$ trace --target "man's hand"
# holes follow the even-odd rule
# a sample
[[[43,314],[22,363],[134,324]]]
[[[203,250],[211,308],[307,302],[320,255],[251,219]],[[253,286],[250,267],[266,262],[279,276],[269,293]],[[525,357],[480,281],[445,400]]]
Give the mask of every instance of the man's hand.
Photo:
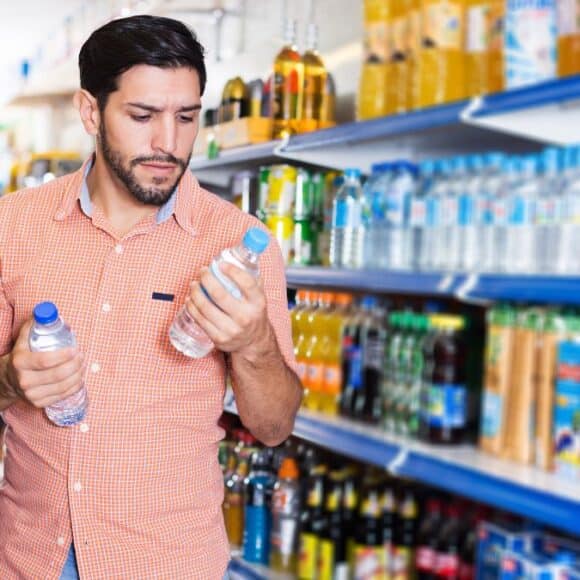
[[[260,282],[243,270],[229,263],[222,263],[220,267],[223,274],[232,280],[240,289],[243,298],[237,299],[230,294],[207,268],[202,269],[200,282],[191,283],[191,292],[186,301],[187,307],[192,316],[212,340],[219,350],[239,353],[253,360],[268,352],[270,348],[273,331],[267,316],[266,301]],[[211,299],[206,296],[201,286],[207,291]]]
[[[6,379],[16,396],[29,402],[37,408],[44,408],[64,399],[78,391],[81,385],[84,372],[83,356],[75,349],[69,348],[48,352],[31,352],[27,343],[32,321],[28,321],[22,327],[12,352],[8,356],[6,371]]]

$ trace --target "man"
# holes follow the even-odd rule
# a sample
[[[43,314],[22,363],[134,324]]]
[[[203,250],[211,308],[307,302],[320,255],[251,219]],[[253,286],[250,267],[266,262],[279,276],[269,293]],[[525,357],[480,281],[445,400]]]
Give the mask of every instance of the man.
[[[231,373],[240,416],[247,427],[266,445],[279,444],[290,434],[302,391],[294,370],[281,252],[273,242],[261,258],[261,282],[230,264],[222,269],[243,290],[241,301],[230,296],[205,267],[224,248],[235,245],[257,221],[201,188],[187,168],[196,134],[206,76],[201,45],[184,25],[171,19],[139,16],[112,21],[93,33],[81,49],[79,60],[81,87],[74,100],[86,132],[96,139],[95,153],[76,174],[3,198],[0,204],[0,355],[0,409],[8,426],[4,485],[0,491],[0,579],[121,578],[222,579],[229,557],[221,510],[223,483],[216,450],[224,432],[217,425],[222,409],[226,371]],[[79,348],[47,353],[31,353],[26,342],[35,303],[52,300],[76,334]],[[183,302],[218,348],[203,359],[189,359],[173,349],[168,338],[168,328]],[[66,428],[51,425],[42,409],[78,390],[83,380],[89,393],[88,415],[81,424]]]

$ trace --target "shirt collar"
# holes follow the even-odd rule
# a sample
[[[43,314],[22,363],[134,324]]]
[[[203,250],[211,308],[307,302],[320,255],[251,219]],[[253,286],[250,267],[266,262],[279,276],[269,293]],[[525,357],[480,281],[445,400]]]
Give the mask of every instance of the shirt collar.
[[[193,235],[197,228],[192,214],[194,201],[198,196],[200,188],[199,183],[188,168],[169,199],[159,209],[156,216],[156,223],[161,224],[174,216],[177,222],[184,230]],[[55,220],[62,221],[70,216],[77,201],[84,214],[91,218],[93,208],[87,184],[87,177],[94,163],[94,153],[85,161],[80,169],[71,175],[61,202],[54,216]]]

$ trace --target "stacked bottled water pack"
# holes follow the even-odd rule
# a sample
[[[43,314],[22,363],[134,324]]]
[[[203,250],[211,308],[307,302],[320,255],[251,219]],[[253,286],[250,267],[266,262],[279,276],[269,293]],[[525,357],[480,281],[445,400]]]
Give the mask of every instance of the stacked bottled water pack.
[[[362,185],[359,170],[346,169],[344,185],[335,193],[330,264],[337,267],[370,268],[397,270],[451,271],[527,274],[580,274],[580,146],[563,149],[549,148],[539,153],[516,156],[495,152],[436,160],[424,160],[418,166],[404,160],[373,165],[370,175]]]

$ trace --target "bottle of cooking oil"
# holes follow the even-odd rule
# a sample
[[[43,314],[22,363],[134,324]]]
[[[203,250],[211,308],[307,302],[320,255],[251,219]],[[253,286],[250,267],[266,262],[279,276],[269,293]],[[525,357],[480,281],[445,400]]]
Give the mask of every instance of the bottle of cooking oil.
[[[419,59],[419,107],[427,107],[463,99],[465,94],[464,68],[465,70],[464,47],[465,21],[464,16],[464,0],[422,0],[421,35],[421,47]]]
[[[387,107],[389,114],[394,113],[401,113],[407,110],[407,99],[408,81],[407,77],[409,72],[407,47],[408,39],[408,26],[409,22],[407,17],[410,0],[397,0],[392,3],[390,23],[391,23],[391,36],[389,66],[389,71],[388,73],[389,81],[387,89],[388,101]]]
[[[490,0],[466,0],[466,15],[465,74],[466,92],[467,96],[483,95],[488,92],[487,82],[488,78],[489,52],[489,24]]]
[[[390,17],[392,0],[364,0],[365,33],[364,42],[365,57],[361,73],[356,116],[360,119],[366,119],[388,115],[388,102],[387,93],[389,64],[388,64],[390,40]]]
[[[505,10],[506,0],[490,0],[488,15],[489,20],[488,29],[489,34],[488,47],[488,55],[487,78],[486,85],[489,93],[499,92],[504,89],[504,40]]]
[[[407,0],[406,21],[407,19],[407,45],[406,49],[407,55],[407,88],[406,92],[407,96],[407,110],[413,110],[418,108],[419,104],[418,91],[419,86],[418,69],[419,71],[418,63],[421,44],[421,19],[422,15],[421,4],[421,0]]]
[[[303,123],[300,124],[304,130],[313,130],[318,128],[321,120],[324,95],[326,88],[327,72],[323,62],[318,52],[318,27],[311,21],[308,26],[307,39],[307,49],[303,55],[302,59],[304,70],[304,83],[302,117]]]
[[[567,76],[580,73],[580,0],[560,0],[557,2],[558,14],[558,77]]]
[[[296,22],[287,19],[284,32],[285,44],[276,57],[274,63],[274,72],[271,92],[272,98],[273,138],[280,138],[296,132],[297,124],[301,117],[302,110],[304,79],[304,65],[296,44]]]

